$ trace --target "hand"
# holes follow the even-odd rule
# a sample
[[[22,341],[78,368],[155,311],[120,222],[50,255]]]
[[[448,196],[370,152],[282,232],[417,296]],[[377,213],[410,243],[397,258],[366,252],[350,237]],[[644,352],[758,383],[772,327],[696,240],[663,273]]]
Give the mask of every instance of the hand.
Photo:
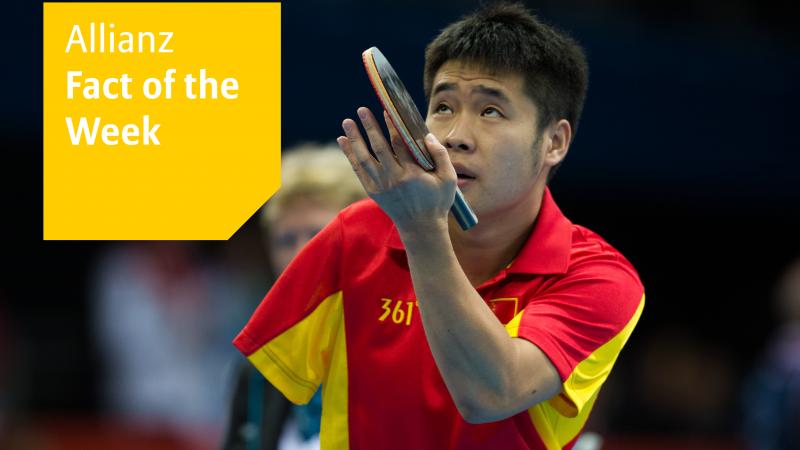
[[[375,157],[370,154],[367,144],[353,119],[345,119],[342,125],[346,135],[338,138],[337,142],[349,161],[369,196],[374,199],[394,222],[400,232],[429,231],[431,227],[447,229],[448,212],[454,200],[457,177],[447,151],[431,133],[426,136],[425,144],[436,166],[435,170],[428,172],[421,168],[410,154],[398,132],[384,111],[384,119],[390,132],[391,147],[387,142],[377,121],[369,109],[361,106],[358,113]]]

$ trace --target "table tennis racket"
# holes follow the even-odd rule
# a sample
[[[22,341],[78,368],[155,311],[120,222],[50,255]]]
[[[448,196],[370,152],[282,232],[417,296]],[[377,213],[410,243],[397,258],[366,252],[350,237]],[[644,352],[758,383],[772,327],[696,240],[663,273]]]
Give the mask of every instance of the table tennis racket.
[[[384,109],[387,113],[392,123],[401,136],[409,152],[418,165],[429,171],[435,169],[434,161],[428,152],[425,145],[424,140],[429,131],[413,100],[400,79],[384,55],[374,46],[362,52],[362,59],[370,81]],[[460,189],[456,187],[455,199],[450,211],[461,228],[467,230],[477,224],[478,219],[467,203]]]

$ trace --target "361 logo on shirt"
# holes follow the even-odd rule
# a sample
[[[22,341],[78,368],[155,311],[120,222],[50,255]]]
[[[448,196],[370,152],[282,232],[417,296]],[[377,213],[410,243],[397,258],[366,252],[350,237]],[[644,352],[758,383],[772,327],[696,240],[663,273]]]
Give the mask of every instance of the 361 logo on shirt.
[[[387,319],[396,324],[403,324],[410,327],[415,307],[417,307],[417,301],[412,301],[394,300],[387,298],[380,298],[382,303],[381,308],[384,312],[378,317],[379,322],[387,322]]]

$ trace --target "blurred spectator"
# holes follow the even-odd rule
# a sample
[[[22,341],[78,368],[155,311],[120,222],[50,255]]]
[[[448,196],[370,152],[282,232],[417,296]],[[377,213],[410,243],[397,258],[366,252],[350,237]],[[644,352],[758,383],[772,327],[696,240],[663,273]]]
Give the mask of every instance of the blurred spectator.
[[[240,288],[215,264],[199,256],[195,244],[180,242],[149,242],[123,244],[112,248],[99,262],[94,283],[94,323],[100,354],[105,364],[106,374],[102,397],[111,419],[138,426],[176,433],[188,442],[213,441],[222,431],[226,393],[226,370],[230,371],[237,356],[228,343],[246,313],[247,307],[241,300]]]
[[[282,159],[282,186],[262,210],[260,217],[265,239],[266,250],[275,276],[282,272],[301,248],[335,217],[342,208],[366,196],[349,164],[335,144],[325,146],[305,145],[286,151]],[[223,449],[300,450],[318,449],[321,411],[321,400],[319,390],[308,405],[293,406],[246,361],[238,372],[229,427],[223,445]]]
[[[346,206],[365,197],[365,193],[347,161],[336,144],[317,146],[310,144],[305,144],[286,151],[281,163],[282,175],[282,184],[280,189],[270,200],[262,211],[260,217],[262,228],[266,237],[266,250],[276,276],[281,273],[301,248]]]
[[[744,409],[744,433],[750,448],[754,450],[793,450],[800,449],[800,258],[786,270],[779,283],[775,297],[779,324],[768,345],[762,361],[747,382],[743,397]]]

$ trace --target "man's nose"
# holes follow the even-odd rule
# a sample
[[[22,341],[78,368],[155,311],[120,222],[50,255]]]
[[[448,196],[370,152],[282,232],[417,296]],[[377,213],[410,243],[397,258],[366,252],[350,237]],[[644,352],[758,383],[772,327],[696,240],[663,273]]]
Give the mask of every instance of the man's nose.
[[[468,120],[461,119],[463,120],[454,120],[451,128],[444,141],[445,147],[449,150],[467,151],[468,152],[474,150],[475,146],[473,132]]]

